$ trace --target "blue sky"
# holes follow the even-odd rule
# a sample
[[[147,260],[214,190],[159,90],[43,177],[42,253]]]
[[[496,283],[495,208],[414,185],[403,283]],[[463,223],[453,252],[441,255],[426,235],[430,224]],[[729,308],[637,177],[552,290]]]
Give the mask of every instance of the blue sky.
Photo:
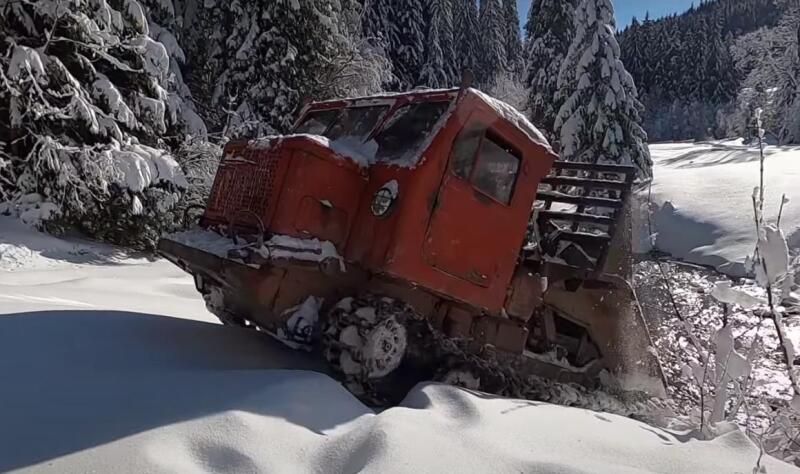
[[[614,5],[617,18],[617,22],[620,29],[630,24],[632,17],[635,16],[641,20],[649,10],[651,18],[658,18],[672,13],[685,11],[694,3],[699,4],[699,1],[685,0],[613,0]],[[517,0],[519,12],[523,25],[527,18],[531,0]]]

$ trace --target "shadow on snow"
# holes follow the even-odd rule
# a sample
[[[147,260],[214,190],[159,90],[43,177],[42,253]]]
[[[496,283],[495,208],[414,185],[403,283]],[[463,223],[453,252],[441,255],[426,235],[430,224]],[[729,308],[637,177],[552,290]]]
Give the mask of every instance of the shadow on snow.
[[[295,352],[259,333],[200,322],[153,315],[108,311],[47,311],[0,316],[0,421],[0,472],[29,466],[162,426],[233,410],[279,417],[318,433],[370,412],[347,393],[341,386],[319,373],[290,371],[281,369],[325,371],[321,360],[309,354]],[[327,403],[318,410],[313,409],[321,398]]]

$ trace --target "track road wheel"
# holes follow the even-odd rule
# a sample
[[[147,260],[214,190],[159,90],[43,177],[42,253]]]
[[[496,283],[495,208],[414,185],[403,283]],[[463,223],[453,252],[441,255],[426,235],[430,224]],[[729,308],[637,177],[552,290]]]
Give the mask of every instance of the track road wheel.
[[[418,327],[424,320],[408,305],[392,298],[368,295],[355,298],[346,298],[337,303],[328,313],[323,329],[322,342],[324,355],[334,370],[343,376],[345,385],[352,393],[374,404],[383,404],[397,396],[407,386],[398,379],[401,366],[408,362],[408,356],[420,338]]]

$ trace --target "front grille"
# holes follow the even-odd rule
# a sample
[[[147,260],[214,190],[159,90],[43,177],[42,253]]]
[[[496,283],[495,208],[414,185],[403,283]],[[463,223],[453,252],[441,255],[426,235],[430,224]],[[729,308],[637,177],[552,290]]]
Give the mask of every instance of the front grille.
[[[236,218],[237,225],[255,225],[253,214],[259,217],[265,226],[269,220],[274,197],[277,197],[276,181],[279,170],[280,154],[267,149],[234,148],[227,153],[218,170],[207,211],[207,217],[213,220],[229,222]]]

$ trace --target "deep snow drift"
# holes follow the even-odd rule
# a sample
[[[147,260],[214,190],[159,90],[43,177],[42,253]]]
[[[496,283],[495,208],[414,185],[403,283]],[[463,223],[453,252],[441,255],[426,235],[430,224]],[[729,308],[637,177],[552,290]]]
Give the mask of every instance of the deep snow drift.
[[[656,472],[685,473],[752,472],[759,450],[737,430],[710,442],[682,441],[666,431],[613,415],[526,401],[501,399],[436,384],[423,384],[414,389],[401,405],[377,414],[359,402],[324,372],[317,358],[289,350],[255,332],[214,324],[194,291],[191,279],[165,262],[134,257],[107,246],[52,238],[32,231],[7,218],[0,218],[0,375],[0,471],[20,469],[47,472],[537,472],[589,473]],[[769,473],[798,471],[769,457],[764,462]]]
[[[757,146],[744,145],[741,140],[720,142],[655,144],[650,146],[654,167],[651,202],[653,206],[652,225],[658,249],[688,262],[711,266],[731,276],[745,276],[745,258],[753,253],[756,241],[752,197],[754,187],[759,186],[759,152]],[[800,147],[767,146],[765,165],[765,217],[770,224],[776,221],[783,193],[790,201],[783,210],[781,226],[793,250],[800,251]],[[641,224],[642,250],[647,250],[648,221],[643,217]],[[649,189],[645,189],[638,194],[646,202]]]

